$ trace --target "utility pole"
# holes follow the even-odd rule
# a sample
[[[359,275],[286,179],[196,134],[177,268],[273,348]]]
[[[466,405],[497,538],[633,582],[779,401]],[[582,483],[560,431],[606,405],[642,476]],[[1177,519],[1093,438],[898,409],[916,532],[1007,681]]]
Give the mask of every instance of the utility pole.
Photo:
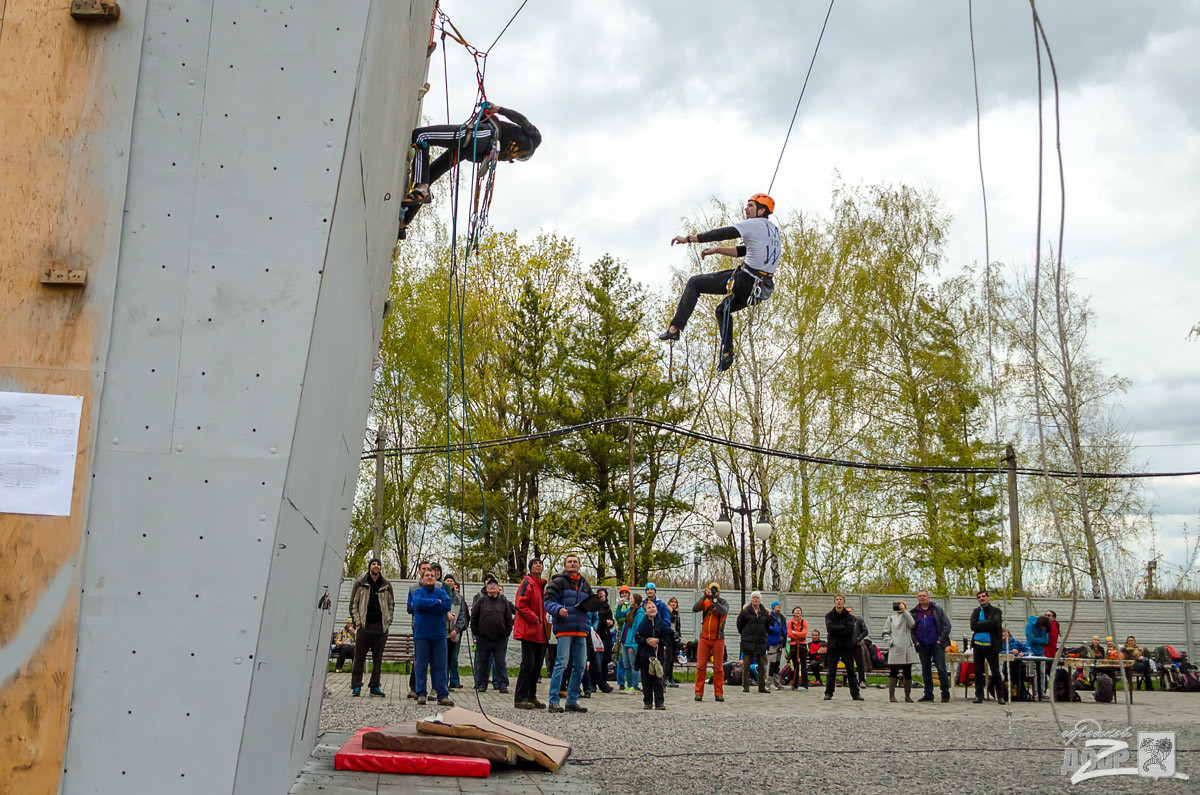
[[[1154,598],[1157,592],[1156,582],[1157,556],[1150,558],[1146,565],[1146,581],[1144,598]]]
[[[376,462],[374,512],[373,557],[381,559],[381,545],[384,528],[383,508],[384,504],[384,455],[383,450],[385,438],[384,431],[381,424],[377,429],[375,442],[376,446]]]
[[[1017,494],[1016,458],[1013,444],[1007,444],[1005,448],[1005,464],[1007,472],[1008,502],[1012,563],[1012,588],[1017,593],[1023,593],[1021,553],[1019,529],[1019,512]]]
[[[628,450],[628,485],[629,495],[628,518],[628,584],[632,589],[635,585],[634,495],[634,480],[633,425],[632,418],[628,424],[628,434],[627,438]],[[633,415],[634,393],[632,384],[628,392],[628,413],[631,419]]]

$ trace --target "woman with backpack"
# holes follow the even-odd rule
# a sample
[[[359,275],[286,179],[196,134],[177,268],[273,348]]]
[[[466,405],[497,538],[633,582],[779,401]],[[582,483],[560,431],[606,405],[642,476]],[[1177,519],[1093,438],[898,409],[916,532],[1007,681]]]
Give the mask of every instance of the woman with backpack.
[[[626,613],[620,636],[621,653],[625,671],[626,687],[622,692],[629,694],[637,693],[640,676],[638,667],[636,663],[637,651],[636,631],[643,616],[643,599],[641,594],[632,594],[630,606]]]

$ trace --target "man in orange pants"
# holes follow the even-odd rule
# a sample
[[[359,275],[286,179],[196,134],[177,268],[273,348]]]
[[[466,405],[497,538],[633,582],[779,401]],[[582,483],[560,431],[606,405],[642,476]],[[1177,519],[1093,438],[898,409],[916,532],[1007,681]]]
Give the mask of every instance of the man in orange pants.
[[[693,612],[702,613],[702,624],[697,650],[697,661],[698,665],[695,688],[695,701],[702,701],[709,660],[711,656],[714,672],[715,701],[723,702],[725,645],[724,634],[724,625],[729,612],[728,604],[720,595],[719,586],[714,581],[708,588],[697,603],[692,607]]]

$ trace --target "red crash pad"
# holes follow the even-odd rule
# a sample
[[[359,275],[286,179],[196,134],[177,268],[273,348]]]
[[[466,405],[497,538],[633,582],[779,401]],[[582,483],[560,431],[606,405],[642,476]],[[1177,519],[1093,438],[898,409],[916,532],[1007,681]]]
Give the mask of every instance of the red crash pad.
[[[362,737],[366,732],[379,731],[379,727],[367,727],[359,730],[335,755],[335,769],[369,772],[432,775],[464,777],[488,777],[491,767],[489,760],[478,758],[421,753],[378,750],[367,750],[362,747]]]

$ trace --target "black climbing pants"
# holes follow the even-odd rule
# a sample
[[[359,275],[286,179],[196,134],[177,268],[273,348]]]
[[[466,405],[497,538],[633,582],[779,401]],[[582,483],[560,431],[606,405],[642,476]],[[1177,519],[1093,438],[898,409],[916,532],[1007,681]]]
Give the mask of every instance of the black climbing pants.
[[[699,295],[704,294],[727,296],[717,306],[715,312],[720,333],[722,351],[733,351],[732,313],[739,311],[749,305],[754,296],[756,286],[761,286],[757,302],[765,301],[773,289],[773,277],[769,274],[762,274],[758,279],[742,267],[737,272],[732,295],[727,295],[727,284],[735,269],[695,275],[688,280],[671,323],[676,329],[683,330],[695,308]]]

